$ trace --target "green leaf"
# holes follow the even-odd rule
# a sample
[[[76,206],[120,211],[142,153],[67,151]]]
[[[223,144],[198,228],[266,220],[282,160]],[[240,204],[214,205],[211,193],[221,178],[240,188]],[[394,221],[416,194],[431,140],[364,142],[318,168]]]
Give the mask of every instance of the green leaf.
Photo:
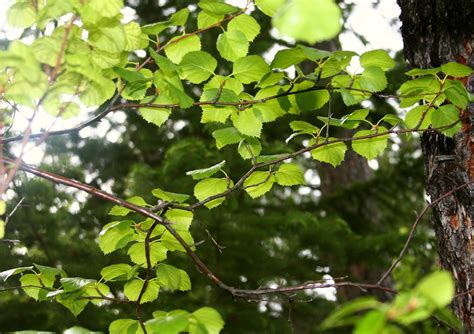
[[[299,63],[307,59],[307,57],[302,48],[294,48],[292,49],[286,49],[278,51],[275,56],[270,66],[273,68],[285,69],[291,66]]]
[[[445,64],[441,65],[441,71],[445,73],[446,75],[454,77],[465,77],[470,75],[473,73],[473,69],[465,65],[459,63],[453,62],[452,62]]]
[[[246,37],[248,41],[253,41],[260,32],[260,26],[258,22],[251,16],[247,14],[241,14],[235,18],[230,21],[227,27],[228,32],[234,30],[241,31]]]
[[[190,81],[190,82],[198,84],[202,82],[207,80],[214,72],[217,66],[217,62],[209,53],[202,51],[195,51],[189,53],[184,56],[179,66],[180,73],[182,78]]]
[[[244,160],[245,159],[251,159],[259,156],[262,149],[262,148],[261,144],[259,140],[254,138],[247,138],[241,141],[240,142],[238,148],[238,152]]]
[[[335,167],[339,165],[344,160],[346,151],[347,151],[347,146],[342,142],[335,143],[324,145],[312,150],[311,153],[313,159],[328,163]],[[323,144],[326,138],[319,138],[318,144]],[[316,142],[313,138],[309,143],[310,146],[315,144]],[[329,137],[328,141],[336,140],[336,138]]]
[[[216,24],[221,21],[224,17],[224,15],[220,14],[215,14],[204,11],[200,11],[197,18],[198,24],[198,29],[204,29]]]
[[[95,48],[112,53],[118,53],[124,51],[126,47],[126,40],[125,31],[122,25],[115,25],[113,26],[97,26],[90,30],[88,39],[90,44]]]
[[[114,205],[111,209],[108,214],[110,215],[117,216],[125,216],[129,213],[133,211],[129,209],[128,208],[116,205]]]
[[[431,274],[423,279],[415,288],[415,292],[428,299],[433,306],[439,308],[443,307],[449,304],[453,299],[455,290],[453,278],[452,278],[451,274],[445,271],[440,271]]]
[[[321,108],[329,101],[330,97],[329,91],[325,89],[323,90],[318,90],[305,92],[296,94],[296,101],[298,106],[301,111],[307,111],[316,110]]]
[[[451,104],[441,106],[433,111],[431,115],[431,122],[434,128],[439,128],[447,126],[452,125],[457,121],[456,125],[446,129],[440,131],[444,134],[449,137],[453,137],[461,128],[460,116],[459,110]]]
[[[210,177],[222,169],[222,168],[225,164],[225,160],[223,161],[210,167],[202,169],[194,170],[186,172],[186,175],[191,176],[195,180],[199,180]]]
[[[173,224],[173,226],[175,230],[188,230],[193,220],[193,214],[191,211],[179,209],[171,209],[166,212],[165,217],[170,221],[175,224]]]
[[[129,82],[146,81],[151,81],[151,78],[146,78],[142,72],[138,72],[134,70],[130,70],[124,69],[116,66],[114,67],[113,68],[114,72],[118,74],[121,78]]]
[[[363,311],[363,310],[380,308],[382,304],[378,301],[371,297],[364,297],[345,303],[334,311],[332,313],[329,317],[325,319],[321,325],[321,328],[324,329],[332,328],[344,324],[344,321],[351,315],[357,312]]]
[[[171,110],[167,108],[140,108],[139,111],[140,115],[148,122],[154,124],[159,127],[160,126],[164,124],[168,119],[171,114]]]
[[[46,282],[41,281],[36,274],[26,274],[20,277],[20,281],[23,291],[29,296],[36,300],[46,300],[49,290],[41,288],[43,286],[52,287],[52,284],[46,284]]]
[[[249,46],[249,43],[244,33],[240,31],[236,30],[232,30],[220,34],[217,40],[216,47],[222,57],[227,60],[233,62],[247,55]]]
[[[252,109],[245,109],[239,112],[232,120],[236,128],[243,134],[252,137],[260,137],[260,133],[262,132],[262,121],[258,118],[256,114],[255,109],[251,108]]]
[[[3,239],[5,235],[5,221],[1,219],[0,220],[0,239]]]
[[[67,278],[62,278],[61,277],[60,282],[65,292],[70,292],[74,291],[79,290],[89,284],[95,282],[94,280],[81,278],[79,277],[65,277]]]
[[[187,291],[191,289],[191,282],[189,277],[187,273],[183,270],[177,268],[173,266],[165,264],[160,264],[158,267],[156,272],[157,278],[161,286],[165,287],[171,290]]]
[[[201,0],[198,4],[199,7],[204,10],[210,13],[217,15],[221,15],[230,14],[235,12],[239,9],[235,7],[217,0]]]
[[[249,176],[244,182],[243,186],[248,195],[255,199],[261,196],[270,191],[275,181],[275,176],[269,172],[260,171],[256,171]]]
[[[168,231],[164,232],[161,238],[161,241],[166,248],[171,251],[175,251],[186,252],[186,251],[179,241]],[[182,231],[177,231],[177,232],[188,246],[193,250],[195,250],[194,241],[189,231],[181,230]]]
[[[79,299],[83,292],[82,292],[78,295],[74,294],[60,294],[56,296],[56,301],[61,304],[69,310],[76,317],[82,312],[89,302],[88,300],[83,299]]]
[[[227,127],[229,128],[218,129],[220,130],[215,130],[212,134],[212,135],[216,141],[216,146],[219,150],[220,149],[228,145],[239,143],[244,137],[240,134],[236,128],[232,127]]]
[[[31,266],[27,267],[20,267],[0,272],[0,280],[4,281],[4,282],[10,277],[14,275],[16,275],[25,271],[32,271],[33,267]]]
[[[154,196],[166,202],[169,202],[182,203],[188,200],[190,196],[186,194],[184,194],[169,192],[163,190],[159,188],[156,188],[152,190],[153,197]]]
[[[128,250],[127,253],[129,255],[132,262],[139,265],[146,265],[147,262],[146,259],[145,243],[143,242],[134,243]],[[150,262],[152,266],[161,261],[165,260],[167,257],[167,253],[168,249],[158,242],[154,242],[150,244]]]
[[[110,334],[143,334],[143,331],[138,320],[130,319],[117,319],[112,322],[109,326],[109,330]]]
[[[364,315],[360,320],[358,320],[353,332],[355,334],[366,334],[379,333],[383,333],[387,321],[386,316],[384,311],[378,310],[372,310]]]
[[[84,288],[84,294],[85,296],[94,297],[100,297],[96,299],[90,299],[90,302],[96,305],[100,305],[103,301],[102,297],[105,296],[109,295],[110,291],[110,289],[106,284],[98,282],[97,282],[90,284]]]
[[[124,247],[132,240],[134,235],[134,231],[132,227],[133,221],[122,221],[120,222],[113,222],[105,225],[99,235],[99,246],[103,253],[107,254]]]
[[[437,67],[435,68],[421,69],[415,68],[408,71],[405,74],[409,76],[421,76],[430,75],[435,75],[441,71],[441,67]]]
[[[372,50],[362,54],[360,57],[360,61],[361,65],[365,68],[372,66],[378,67],[385,71],[391,69],[395,66],[395,61],[390,57],[386,51],[382,50]]]
[[[278,184],[284,186],[303,185],[306,183],[304,179],[304,175],[303,171],[300,166],[294,163],[285,163],[287,164],[282,164],[278,170],[275,174],[275,179]]]
[[[142,48],[142,34],[141,29],[138,23],[132,21],[127,24],[126,23],[123,27],[125,32],[125,50],[128,51],[132,51],[137,50]]]
[[[194,195],[200,202],[212,196],[225,192],[228,188],[233,186],[233,182],[228,180],[224,178],[209,178],[199,181],[201,182],[197,183],[194,189]],[[224,202],[225,197],[221,197],[210,201],[205,204],[207,208],[211,209],[218,206]]]
[[[354,151],[369,160],[374,159],[384,151],[387,145],[389,136],[387,133],[386,135],[378,136],[370,138],[358,140],[354,140],[352,143],[352,147]],[[379,127],[378,130],[373,129],[371,130],[362,130],[357,132],[354,136],[355,138],[372,135],[376,135],[378,133],[383,133],[387,132],[387,129],[383,127]]]
[[[140,293],[146,281],[139,279],[133,279],[125,284],[124,289],[124,294],[129,300],[133,301],[137,301],[140,295]],[[140,304],[151,302],[157,299],[158,297],[160,287],[156,279],[151,279],[153,280],[149,280],[145,290],[140,301]]]
[[[284,35],[313,44],[317,42],[334,38],[341,31],[341,11],[333,0],[290,0],[285,6],[281,7],[273,19],[273,25]]]
[[[300,132],[308,134],[316,134],[319,129],[315,126],[310,123],[303,121],[293,121],[289,123],[291,129],[296,132]]]
[[[406,124],[408,128],[415,128],[418,124],[423,114],[426,113],[423,119],[423,121],[419,127],[419,129],[427,129],[430,125],[433,112],[433,108],[430,108],[427,112],[426,110],[428,109],[429,105],[419,105],[409,110],[405,116],[405,124]]]
[[[0,200],[0,215],[4,215],[6,211],[6,202],[2,200]]]
[[[275,15],[280,8],[281,7],[285,4],[285,0],[255,0],[255,3],[258,8],[265,14],[271,17]]]
[[[170,60],[176,64],[179,64],[187,53],[194,51],[199,51],[201,48],[201,41],[197,35],[192,35],[184,38],[182,37],[175,37],[171,39],[168,43],[168,45],[165,49],[165,54]]]
[[[36,13],[32,3],[28,1],[29,2],[17,2],[7,9],[6,16],[7,14],[7,21],[10,26],[18,28],[26,28],[30,26],[35,22],[36,18]]]
[[[114,281],[127,280],[128,278],[128,273],[132,271],[132,267],[127,264],[124,263],[120,264],[115,264],[102,268],[101,272],[100,273],[102,277],[105,281]]]
[[[251,55],[239,59],[235,61],[233,69],[233,75],[243,83],[247,84],[258,81],[266,74],[270,71],[270,67],[264,60],[261,56]]]
[[[209,307],[203,307],[192,313],[192,317],[195,319],[206,328],[208,334],[217,334],[221,331],[224,326],[224,322],[221,317],[219,313],[214,309]]]
[[[153,312],[154,319],[150,320],[146,322],[146,329],[153,333],[168,334],[174,334],[183,332],[187,329],[188,325],[188,321],[189,313],[183,310],[175,310],[168,313],[163,311],[157,311]]]
[[[362,89],[367,90],[371,92],[378,92],[384,90],[387,86],[387,80],[384,71],[380,67],[370,66],[365,69],[358,80],[359,85]]]
[[[189,14],[190,13],[188,8],[184,8],[180,10],[171,15],[170,20],[170,24],[174,26],[184,26],[188,20]]]
[[[445,89],[443,92],[449,100],[452,103],[458,107],[465,109],[469,102],[469,97],[467,92],[461,81],[457,80],[446,80],[445,85]]]

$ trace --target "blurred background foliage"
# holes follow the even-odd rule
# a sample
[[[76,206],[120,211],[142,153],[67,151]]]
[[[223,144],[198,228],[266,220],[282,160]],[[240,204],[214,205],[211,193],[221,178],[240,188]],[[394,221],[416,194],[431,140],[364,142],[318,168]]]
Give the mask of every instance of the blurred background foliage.
[[[379,160],[376,168],[353,154],[337,169],[307,159],[299,161],[305,168],[308,186],[274,190],[259,200],[252,200],[243,192],[237,192],[221,206],[211,211],[204,209],[196,211],[192,232],[198,244],[197,252],[225,283],[247,289],[271,285],[298,284],[330,277],[362,282],[374,282],[399,253],[411,225],[424,202],[422,160],[417,138],[407,138],[401,142],[392,142],[392,147]],[[41,168],[109,190],[121,197],[140,195],[152,203],[151,190],[158,187],[174,192],[191,193],[195,182],[184,172],[224,160],[232,178],[236,179],[248,169],[248,162],[236,157],[234,145],[216,151],[211,133],[216,126],[200,123],[200,111],[191,109],[184,111],[176,110],[166,124],[159,128],[146,122],[133,111],[112,115],[95,126],[90,136],[80,135],[49,138]],[[18,244],[0,243],[0,271],[34,263],[61,267],[72,277],[98,278],[100,268],[127,258],[125,251],[103,256],[95,242],[101,227],[112,219],[106,215],[112,205],[98,199],[19,173],[12,186],[13,204],[24,198],[20,207],[9,220],[6,234],[11,239],[19,239]],[[192,310],[207,305],[215,307],[226,321],[224,333],[318,333],[320,323],[338,304],[365,293],[352,289],[339,289],[336,294],[298,293],[289,299],[278,296],[260,301],[235,299],[215,286],[196,270],[185,254],[173,254],[169,262],[189,272],[193,285],[191,293],[160,293],[159,301],[144,305],[144,312],[182,308]],[[7,291],[0,295],[0,328],[3,332],[28,329],[56,331],[76,325],[96,331],[106,331],[108,324],[117,317],[133,317],[133,306],[119,305],[89,306],[76,318],[59,304],[34,301],[19,291]],[[432,234],[427,223],[422,223],[406,258],[387,283],[399,287],[410,287],[435,265]],[[136,11],[137,19],[141,24],[163,21],[174,10],[193,5],[194,1],[178,0],[171,1],[135,0],[126,4]],[[265,154],[284,153],[301,147],[301,141],[293,140],[287,146],[284,141],[291,133],[288,123],[295,115],[286,115],[265,128],[263,142]],[[252,13],[264,31],[252,45],[251,53],[264,54],[279,43],[270,33],[271,23],[268,17],[256,11]],[[396,54],[398,65],[388,74],[391,84],[386,93],[393,94],[404,79],[404,62],[401,55]],[[381,115],[397,112],[388,102],[375,97],[371,99],[372,118],[379,119]],[[216,55],[215,44],[219,28],[202,35],[203,49]],[[334,116],[345,107],[336,95],[332,100]],[[315,46],[333,50],[339,48],[338,40]],[[315,121],[314,111],[299,115],[300,120]],[[344,18],[348,17],[354,5],[344,4]],[[196,18],[189,21],[187,32],[196,29]],[[208,233],[223,247],[222,254],[210,239]],[[377,292],[377,297],[383,300],[390,297]],[[433,328],[424,326],[422,331],[430,332]],[[327,114],[327,106],[317,114]],[[188,90],[197,99],[196,91]]]

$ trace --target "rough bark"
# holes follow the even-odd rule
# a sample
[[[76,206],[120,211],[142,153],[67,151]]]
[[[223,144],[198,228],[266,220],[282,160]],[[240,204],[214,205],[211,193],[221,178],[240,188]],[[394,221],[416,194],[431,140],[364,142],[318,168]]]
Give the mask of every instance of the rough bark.
[[[474,8],[472,0],[398,0],[401,10],[402,30],[405,57],[411,67],[426,68],[439,66],[450,61],[455,61],[474,66],[474,55],[472,51],[474,47]],[[471,243],[472,237],[472,229],[471,224],[473,212],[472,202],[474,187],[470,187],[456,193],[442,201],[433,209],[431,219],[436,236],[439,256],[442,267],[452,272],[456,282],[456,293],[466,292],[473,288],[472,251]],[[463,125],[462,130],[452,139],[437,133],[430,132],[422,136],[422,147],[425,159],[426,190],[432,201],[455,187],[474,179],[474,139],[471,127],[474,111],[474,105],[471,103],[466,110],[459,110]],[[453,301],[453,309],[467,331],[472,334],[474,322],[472,293],[465,293]],[[470,91],[474,93],[474,76],[463,82]]]

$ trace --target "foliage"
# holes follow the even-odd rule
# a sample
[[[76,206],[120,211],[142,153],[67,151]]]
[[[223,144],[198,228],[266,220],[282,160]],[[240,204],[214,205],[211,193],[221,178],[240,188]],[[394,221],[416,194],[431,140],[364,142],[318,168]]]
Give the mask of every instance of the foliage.
[[[96,236],[97,242],[89,242],[90,247],[97,247],[113,260],[102,260],[98,272],[68,274],[60,266],[36,264],[3,271],[0,276],[4,282],[17,275],[22,290],[36,301],[56,301],[78,317],[90,303],[102,308],[113,304],[133,305],[137,310],[133,318],[110,318],[108,329],[112,333],[219,333],[225,325],[221,315],[211,307],[201,305],[191,312],[180,309],[162,311],[143,304],[159,302],[163,291],[187,291],[196,286],[187,271],[179,268],[179,253],[186,254],[207,278],[234,297],[255,298],[260,295],[288,295],[275,287],[265,292],[228,286],[196,255],[199,244],[191,228],[194,222],[225,219],[245,201],[258,208],[244,213],[243,221],[257,219],[249,217],[273,195],[278,203],[297,200],[284,196],[290,187],[305,186],[305,161],[301,159],[306,153],[315,160],[336,167],[352,152],[368,160],[379,158],[394,139],[407,134],[436,130],[452,138],[461,128],[459,113],[469,103],[469,97],[459,78],[470,75],[473,70],[461,64],[449,63],[437,69],[415,69],[407,72],[409,79],[400,86],[397,95],[386,93],[389,83],[387,73],[397,65],[385,50],[372,50],[359,55],[350,51],[327,51],[299,44],[278,52],[270,64],[251,49],[258,36],[266,31],[252,15],[267,15],[282,34],[310,43],[332,38],[339,32],[341,11],[333,1],[255,1],[257,14],[217,0],[200,0],[196,9],[182,8],[165,20],[140,26],[137,22],[122,23],[122,0],[50,1],[35,4],[19,0],[8,9],[8,21],[12,26],[38,31],[32,45],[15,40],[0,55],[0,95],[9,107],[2,111],[3,122],[8,126],[17,110],[30,109],[34,115],[45,112],[62,119],[78,117],[88,107],[97,107],[101,117],[118,110],[137,110],[136,121],[150,123],[147,131],[161,131],[172,123],[178,113],[191,121],[197,111],[208,143],[212,137],[212,149],[208,152],[203,140],[189,136],[168,144],[162,170],[151,178],[153,172],[137,165],[132,185],[121,185],[130,197],[125,200],[73,179],[74,175],[57,176],[3,157],[3,163],[15,174],[17,168],[56,183],[82,190],[115,204],[108,211],[110,222],[96,214],[102,225],[86,237]],[[332,314],[322,326],[355,325],[355,333],[367,333],[376,326],[388,333],[396,333],[416,322],[435,316],[455,327],[451,314],[444,308],[454,296],[451,277],[439,272],[428,277],[413,288],[402,292],[390,303],[384,304],[373,299],[356,300]],[[320,240],[322,245],[347,238],[348,246],[360,244],[361,238],[348,232],[347,223],[339,217],[309,217],[293,202],[294,212],[268,215],[275,231],[285,235],[278,223],[286,218],[306,231],[326,231],[328,240]],[[400,107],[412,107],[403,118],[359,107],[360,103],[373,98],[400,98]],[[282,126],[288,140],[272,147],[266,139],[273,127]],[[330,108],[336,99],[341,99],[346,107],[340,116],[334,116]],[[296,291],[317,291],[326,281],[322,278],[311,286],[297,285]],[[37,187],[47,195],[38,197],[54,202],[55,191],[42,184]],[[143,152],[156,150],[159,143],[143,141]],[[31,121],[21,138],[26,142],[31,138]],[[222,29],[210,45],[205,35]],[[0,220],[0,239],[5,236],[5,220]],[[135,62],[139,50],[146,50],[148,56]],[[53,146],[50,153],[60,156],[66,151]],[[359,61],[361,68],[355,71],[349,66],[353,60]],[[363,316],[353,318],[353,314],[362,310],[371,310]],[[284,71],[291,66],[296,66],[296,76]],[[46,131],[36,145],[54,133]],[[5,213],[5,202],[0,200],[0,215]],[[134,162],[114,161],[129,168]],[[350,137],[337,136],[342,131],[350,131]],[[334,282],[327,287],[344,286],[344,282]],[[107,155],[113,155],[113,146],[106,146]],[[144,184],[139,184],[141,172],[146,175]],[[198,295],[192,305],[206,299]],[[250,242],[242,234],[239,243]],[[237,190],[244,190],[248,197],[242,197]],[[131,134],[139,138],[145,130]],[[196,29],[187,30],[191,20]],[[210,236],[218,251],[221,246]],[[266,284],[276,276],[268,274]],[[432,286],[447,287],[435,291]],[[383,290],[381,283],[372,287]],[[302,63],[313,66],[308,71]],[[278,241],[270,246],[278,249]]]

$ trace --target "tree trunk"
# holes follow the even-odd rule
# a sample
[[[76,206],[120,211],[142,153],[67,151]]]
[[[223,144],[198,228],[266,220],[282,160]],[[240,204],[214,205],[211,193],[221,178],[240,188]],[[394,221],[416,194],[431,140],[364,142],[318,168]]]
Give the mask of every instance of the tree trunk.
[[[411,67],[423,68],[436,67],[447,62],[454,61],[474,66],[474,55],[472,51],[474,47],[474,12],[472,0],[398,0],[401,10],[402,30],[405,57]],[[469,186],[440,202],[432,211],[431,220],[435,231],[441,265],[445,269],[451,271],[456,281],[456,293],[464,293],[453,301],[452,306],[458,318],[462,321],[467,332],[472,333],[474,323],[472,294],[466,292],[473,288],[472,265],[473,254],[471,245],[472,233],[471,223],[473,214],[472,199],[474,187]],[[428,194],[433,201],[454,188],[474,179],[474,128],[471,132],[471,123],[474,119],[474,103],[460,113],[463,124],[462,130],[452,139],[431,131],[422,136],[422,145],[425,161],[425,171]],[[471,93],[474,92],[474,75],[463,82]]]

